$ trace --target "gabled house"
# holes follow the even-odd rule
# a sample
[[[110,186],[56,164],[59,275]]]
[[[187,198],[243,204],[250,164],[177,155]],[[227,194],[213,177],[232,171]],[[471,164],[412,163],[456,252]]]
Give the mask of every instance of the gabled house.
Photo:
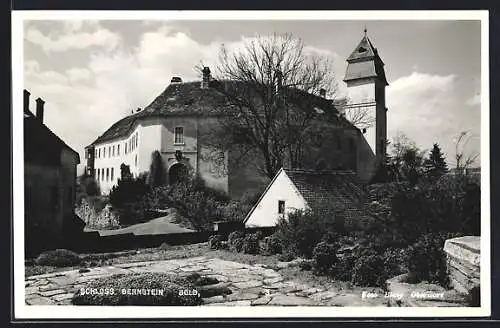
[[[325,203],[330,208],[341,213],[343,220],[355,220],[363,221],[371,217],[365,212],[364,207],[367,195],[365,190],[359,185],[355,172],[345,171],[314,171],[285,169],[281,168],[244,220],[245,227],[271,227],[276,225],[281,217],[286,219],[291,212],[298,210],[324,210]],[[327,215],[336,213],[323,213]]]
[[[77,166],[80,162],[79,154],[56,135],[43,123],[44,102],[41,98],[36,99],[36,116],[29,110],[29,101],[30,93],[24,89],[24,187],[25,195],[24,199],[25,219],[25,242],[27,254],[36,253],[47,248],[59,247],[65,241],[71,238],[70,234],[83,229],[83,223],[75,217],[74,210],[76,184]]]

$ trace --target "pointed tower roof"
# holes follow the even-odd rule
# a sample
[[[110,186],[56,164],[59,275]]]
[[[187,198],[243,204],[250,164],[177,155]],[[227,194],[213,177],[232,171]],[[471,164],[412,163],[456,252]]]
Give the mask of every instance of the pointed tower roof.
[[[346,60],[348,63],[344,80],[346,82],[359,79],[370,78],[377,78],[386,85],[388,85],[385,75],[384,64],[378,53],[378,50],[373,45],[367,35],[367,30],[364,29],[365,34],[354,50]]]

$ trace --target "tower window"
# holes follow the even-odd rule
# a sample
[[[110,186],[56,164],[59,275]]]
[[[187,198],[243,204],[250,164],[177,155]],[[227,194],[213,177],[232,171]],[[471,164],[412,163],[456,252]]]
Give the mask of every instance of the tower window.
[[[119,157],[120,153],[120,146],[118,143],[117,148],[117,154]]]
[[[98,158],[102,157],[101,156],[101,150],[99,147],[98,152]]]
[[[100,170],[98,167],[97,172],[97,181],[101,180],[100,179]]]
[[[109,168],[106,168],[106,181],[109,181]]]
[[[174,144],[182,144],[184,143],[183,134],[183,127],[175,127],[174,134]]]
[[[103,156],[105,159],[106,155],[106,147],[103,147]]]
[[[114,168],[111,168],[111,181],[113,181],[114,177]]]
[[[285,212],[285,201],[283,200],[279,200],[278,203],[278,213],[280,214],[284,214]]]

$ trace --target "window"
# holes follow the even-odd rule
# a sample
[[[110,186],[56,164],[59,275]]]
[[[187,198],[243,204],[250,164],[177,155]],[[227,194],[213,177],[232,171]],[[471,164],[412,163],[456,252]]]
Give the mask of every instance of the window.
[[[113,144],[112,151],[112,156],[115,156],[115,147]]]
[[[103,158],[107,157],[106,156],[106,149],[107,148],[103,147]]]
[[[279,200],[278,203],[278,213],[280,214],[284,214],[285,212],[285,201],[281,200]]]
[[[111,146],[109,146],[108,151],[108,157],[111,157]]]
[[[353,139],[349,139],[349,148],[352,153],[355,149],[355,144]]]
[[[117,154],[119,157],[120,153],[120,146],[118,143],[117,148]]]
[[[183,127],[175,127],[174,134],[174,144],[182,144],[184,143],[183,136]]]
[[[97,149],[95,149],[95,157],[97,157]]]
[[[137,155],[135,155],[135,165],[137,168]]]
[[[114,168],[111,168],[111,181],[113,181],[114,177]]]
[[[97,181],[101,180],[100,179],[100,170],[98,167],[97,172]]]
[[[102,157],[101,156],[101,150],[99,147],[98,152],[98,158]]]
[[[106,168],[106,181],[109,181],[109,168]]]
[[[125,143],[125,154],[127,154],[127,143]]]
[[[138,134],[136,131],[135,143],[136,141],[136,148],[138,145]]]

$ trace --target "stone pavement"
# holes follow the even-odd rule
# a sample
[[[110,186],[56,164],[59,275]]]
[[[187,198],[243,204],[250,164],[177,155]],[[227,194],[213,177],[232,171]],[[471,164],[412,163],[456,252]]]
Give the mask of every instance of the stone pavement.
[[[75,292],[86,285],[90,280],[120,274],[148,272],[156,272],[178,274],[183,273],[196,272],[203,276],[212,276],[219,281],[218,285],[231,289],[232,293],[227,295],[220,295],[204,298],[204,305],[228,305],[257,306],[261,305],[280,306],[387,306],[387,302],[384,298],[362,299],[359,291],[347,291],[335,289],[320,289],[286,280],[276,271],[259,264],[249,265],[215,258],[199,257],[192,258],[119,264],[113,266],[89,268],[87,273],[78,270],[66,271],[27,277],[25,281],[25,300],[28,305],[66,305],[71,304],[71,299]]]

